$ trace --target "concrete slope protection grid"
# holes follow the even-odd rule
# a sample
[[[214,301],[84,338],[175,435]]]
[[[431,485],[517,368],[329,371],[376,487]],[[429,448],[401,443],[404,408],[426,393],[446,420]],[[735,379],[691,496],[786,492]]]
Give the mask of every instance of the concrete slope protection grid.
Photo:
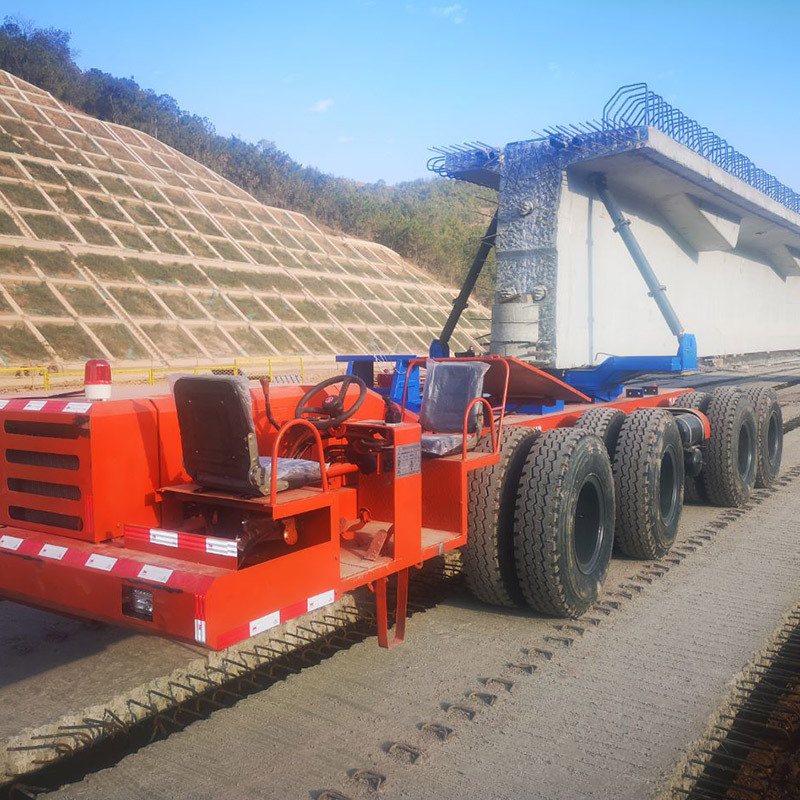
[[[752,655],[785,612],[788,582],[763,576],[769,569],[797,570],[791,533],[793,479],[800,463],[800,441],[795,433],[787,438],[784,488],[757,494],[749,511],[687,506],[676,548],[663,559],[642,565],[614,558],[604,594],[583,620],[559,623],[486,607],[450,587],[447,601],[427,603],[424,590],[413,590],[411,600],[429,611],[411,617],[408,643],[388,656],[370,641],[350,646],[375,632],[370,601],[351,597],[329,612],[217,654],[3,604],[6,685],[0,688],[3,707],[3,777],[52,787],[118,761],[130,748],[124,729],[139,726],[134,751],[152,737],[165,740],[66,790],[67,796],[114,796],[112,781],[158,789],[140,774],[141,764],[163,777],[159,752],[175,762],[207,758],[204,736],[233,736],[218,726],[239,725],[255,734],[252,747],[268,747],[276,769],[254,780],[259,794],[285,798],[310,781],[309,791],[332,787],[351,797],[382,775],[388,796],[426,797],[416,780],[405,790],[405,764],[435,763],[448,776],[451,747],[440,753],[437,745],[456,739],[459,754],[475,723],[489,724],[479,748],[489,773],[504,760],[514,714],[529,721],[525,736],[533,739],[526,768],[543,786],[557,779],[539,763],[539,741],[554,739],[565,751],[547,757],[570,773],[576,754],[571,715],[584,713],[574,699],[580,697],[590,711],[622,727],[609,746],[600,734],[583,769],[588,782],[600,761],[610,759],[621,741],[640,759],[658,752],[657,768],[667,774],[686,743],[700,735],[727,682]],[[609,678],[590,669],[595,654],[570,662],[589,642],[613,636],[602,648],[608,673],[634,661],[642,675],[641,698],[628,701],[619,685],[608,688],[618,705],[604,699]],[[55,766],[51,773],[33,774],[43,763],[118,736],[110,754],[91,746],[82,765]],[[648,623],[653,643],[646,645],[616,618],[635,624],[642,599],[656,593]],[[704,558],[704,584],[682,596],[683,566]],[[797,391],[789,369],[780,396],[787,410],[797,408]],[[183,790],[174,775],[161,785],[167,797],[200,790],[190,779]],[[300,775],[297,771],[315,748],[327,769]],[[215,770],[224,777],[228,768],[212,760],[201,774],[211,793]],[[674,710],[672,692],[681,685],[680,702],[697,707],[689,719]],[[670,679],[657,686],[651,679],[655,663],[668,664]],[[717,617],[703,622],[704,606],[733,615],[716,629]],[[673,586],[670,614],[657,605],[665,586]],[[564,719],[540,714],[560,697]],[[608,796],[620,777],[611,767],[603,772]],[[758,597],[762,606],[740,618],[734,611]],[[463,792],[491,790],[473,775]],[[729,545],[736,550],[737,565],[722,566]],[[640,764],[646,787],[648,792],[658,781]],[[655,740],[669,733],[669,747],[662,754]],[[242,748],[242,773],[249,772],[247,748]],[[758,570],[747,565],[759,547]],[[742,599],[727,596],[726,591],[743,591]],[[633,710],[653,708],[653,718]],[[537,683],[555,669],[543,688]],[[250,721],[251,712],[268,727]]]
[[[47,363],[62,367],[95,357],[130,363],[186,363],[239,356],[318,355],[337,353],[423,353],[441,329],[455,293],[384,246],[323,231],[304,215],[263,205],[239,187],[143,132],[98,120],[64,105],[44,91],[0,70],[0,367]],[[474,304],[457,329],[453,343],[458,350],[476,347],[486,328],[487,311]]]

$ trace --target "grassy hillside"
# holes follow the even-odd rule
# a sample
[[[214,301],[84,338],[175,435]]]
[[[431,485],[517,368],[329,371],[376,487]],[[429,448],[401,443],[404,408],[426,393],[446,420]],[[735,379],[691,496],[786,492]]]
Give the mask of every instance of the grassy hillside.
[[[212,121],[181,109],[172,97],[141,88],[132,78],[119,78],[95,69],[81,70],[75,62],[68,31],[27,27],[7,18],[0,28],[0,67],[54,94],[59,99],[95,117],[142,130],[216,171],[267,204],[303,212],[330,228],[385,244],[448,283],[459,283],[472,258],[496,201],[487,190],[436,178],[391,185],[361,184],[301,165],[267,139],[255,143],[216,134]],[[493,289],[494,261],[488,264],[478,288],[478,295],[487,300]]]

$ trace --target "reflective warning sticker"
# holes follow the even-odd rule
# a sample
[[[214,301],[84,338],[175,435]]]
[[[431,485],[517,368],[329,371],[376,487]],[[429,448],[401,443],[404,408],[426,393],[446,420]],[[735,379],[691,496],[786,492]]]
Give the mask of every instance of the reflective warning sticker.
[[[310,597],[307,602],[307,607],[308,613],[317,609],[333,603],[335,598],[335,594],[334,590],[329,590],[329,591]]]
[[[86,413],[92,408],[92,402],[69,402],[62,408],[62,412],[71,413]]]
[[[44,544],[39,552],[39,556],[56,560],[61,560],[67,552],[67,548],[50,544]]]
[[[278,626],[280,623],[280,611],[276,611],[255,620],[251,621],[249,626],[250,636],[252,636]]]
[[[0,547],[9,550],[16,551],[22,544],[24,540],[20,538],[8,535],[0,536]]]
[[[104,571],[111,571],[117,562],[117,558],[100,555],[96,554],[92,554],[85,563],[85,566],[88,567]]]
[[[166,584],[173,573],[172,569],[165,568],[151,565],[144,565],[138,573],[139,578],[156,582]]]
[[[43,409],[45,406],[47,401],[43,400],[32,400],[27,402],[23,408],[23,410],[29,410],[34,411]]]

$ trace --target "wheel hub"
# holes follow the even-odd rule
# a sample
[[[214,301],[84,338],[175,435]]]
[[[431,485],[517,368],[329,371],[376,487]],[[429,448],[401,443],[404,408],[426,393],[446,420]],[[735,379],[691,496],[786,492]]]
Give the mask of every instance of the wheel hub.
[[[675,461],[671,450],[667,450],[663,454],[660,467],[659,484],[659,510],[663,523],[669,527],[678,506],[678,486]]]
[[[588,476],[579,492],[574,513],[573,532],[576,562],[580,571],[585,574],[591,574],[595,567],[601,551],[601,546],[605,536],[606,501],[597,476],[593,475]]]

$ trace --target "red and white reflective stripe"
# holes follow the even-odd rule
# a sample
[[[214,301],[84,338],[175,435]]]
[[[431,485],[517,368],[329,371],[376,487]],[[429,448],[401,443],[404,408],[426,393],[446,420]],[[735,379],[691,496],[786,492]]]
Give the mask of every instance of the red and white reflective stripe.
[[[85,414],[90,412],[93,404],[89,401],[79,401],[51,400],[46,398],[38,399],[27,399],[9,398],[0,400],[0,410],[33,412],[38,411],[45,411],[51,413],[64,413]]]
[[[230,630],[218,637],[217,647],[226,647],[258,634],[262,633],[310,612],[334,603],[336,599],[336,590],[328,590],[252,620],[248,623]]]
[[[303,601],[285,607],[278,611],[273,612],[250,622],[251,637],[256,633],[286,622],[297,617],[334,603],[336,598],[336,591],[332,589],[310,597]]]
[[[198,643],[205,644],[207,635],[205,615],[205,596],[198,593],[195,597],[195,617],[194,621],[195,639]]]
[[[124,535],[132,540],[145,541],[155,545],[173,548],[183,548],[193,551],[231,558],[238,558],[238,546],[236,540],[205,536],[198,534],[132,525],[125,525],[124,530]]]
[[[217,555],[234,558],[238,558],[238,546],[235,540],[215,538],[216,537],[205,537],[205,548],[207,553]]]
[[[65,567],[84,569],[110,574],[122,579],[140,579],[156,584],[165,585],[191,593],[204,592],[215,580],[213,576],[198,574],[190,570],[180,571],[123,556],[112,556],[105,552],[91,552],[84,546],[70,547],[49,543],[36,536],[17,536],[10,534],[5,534],[0,537],[0,552],[9,551],[29,556],[61,562]]]
[[[178,533],[176,532],[158,529],[149,529],[149,541],[153,544],[161,545],[167,547],[178,548]]]

